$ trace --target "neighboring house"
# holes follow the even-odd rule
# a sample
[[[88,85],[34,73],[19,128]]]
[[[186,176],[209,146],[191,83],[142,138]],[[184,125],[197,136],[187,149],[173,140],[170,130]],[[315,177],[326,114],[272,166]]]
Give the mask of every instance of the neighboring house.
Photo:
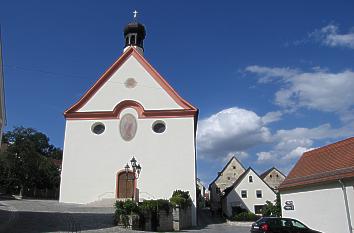
[[[200,191],[201,192],[201,196],[204,197],[205,195],[206,188],[204,186],[199,178],[197,178],[196,183],[197,187]]]
[[[133,22],[127,25],[124,31],[125,41],[124,52],[118,59],[84,95],[81,99],[65,112],[66,123],[61,180],[60,202],[85,204],[103,199],[133,199],[141,201],[145,199],[169,199],[175,190],[189,191],[193,203],[192,208],[192,224],[196,226],[196,160],[195,139],[198,110],[181,97],[177,93],[167,82],[149,63],[143,55],[144,50],[143,43],[145,36],[145,28],[141,23]],[[138,179],[134,178],[138,174],[127,165],[134,155],[142,169]]]
[[[261,214],[263,206],[266,204],[266,201],[274,202],[276,198],[276,194],[268,184],[263,181],[254,170],[250,167],[235,181],[233,185],[225,190],[223,195],[221,199],[222,209],[223,214],[227,216],[227,217],[231,217],[243,210],[246,210],[256,214]]]
[[[312,228],[325,233],[352,233],[354,222],[354,136],[345,140],[341,141],[310,151],[304,153],[281,185],[279,189],[281,195],[282,215],[285,217],[295,218]]]
[[[269,169],[259,176],[276,192],[278,192],[278,189],[280,185],[285,179],[285,175],[276,168],[274,167],[273,167]]]
[[[205,200],[206,189],[199,178],[198,177],[196,181],[197,189],[198,205],[198,207],[205,207],[205,203],[206,199]]]
[[[221,214],[221,208],[220,197],[222,196],[222,192],[227,188],[231,186],[245,171],[246,170],[240,162],[234,157],[232,157],[222,170],[222,171],[218,173],[217,177],[211,183],[209,186],[210,196],[210,207],[213,212],[220,212]]]
[[[3,60],[2,51],[1,30],[1,27],[0,30],[0,144],[1,146],[3,131],[6,124],[5,101],[5,97],[4,82]]]

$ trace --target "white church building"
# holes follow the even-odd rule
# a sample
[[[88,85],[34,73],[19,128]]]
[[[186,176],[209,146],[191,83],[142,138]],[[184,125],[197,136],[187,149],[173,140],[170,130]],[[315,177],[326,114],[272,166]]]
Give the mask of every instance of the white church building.
[[[192,224],[196,225],[196,156],[195,139],[198,110],[180,96],[168,83],[149,63],[144,57],[144,51],[143,42],[145,38],[145,27],[137,22],[131,22],[124,28],[125,46],[123,54],[110,66],[90,89],[76,103],[64,112],[66,123],[60,193],[60,202],[85,204],[95,202],[104,199],[133,199],[137,200],[152,199],[169,199],[175,190],[189,191],[194,205],[192,209]],[[130,162],[133,157],[140,163],[133,170]]]

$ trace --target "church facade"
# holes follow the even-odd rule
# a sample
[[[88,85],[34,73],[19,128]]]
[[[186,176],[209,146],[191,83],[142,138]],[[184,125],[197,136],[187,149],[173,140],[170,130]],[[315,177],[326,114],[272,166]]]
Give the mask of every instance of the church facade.
[[[104,199],[132,199],[136,200],[153,199],[170,199],[174,190],[189,191],[194,205],[192,209],[192,223],[196,225],[196,162],[195,139],[198,110],[180,96],[149,63],[143,56],[144,48],[145,29],[142,24],[134,22],[128,24],[124,31],[125,41],[124,52],[118,59],[83,96],[79,101],[64,112],[66,123],[60,193],[60,202],[85,204],[95,202]],[[132,169],[130,160],[137,160],[139,164]]]

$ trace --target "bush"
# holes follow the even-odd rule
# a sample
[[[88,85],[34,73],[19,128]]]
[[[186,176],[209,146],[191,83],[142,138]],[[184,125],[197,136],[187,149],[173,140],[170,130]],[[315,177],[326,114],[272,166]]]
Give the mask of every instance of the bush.
[[[115,209],[114,221],[115,225],[121,224],[125,227],[128,227],[129,225],[129,215],[134,214],[139,214],[140,212],[139,206],[133,201],[131,200],[127,200],[125,201],[116,201],[115,206],[116,211]]]
[[[172,196],[170,199],[170,203],[171,203],[173,207],[179,206],[182,208],[186,208],[191,206],[192,205],[192,201],[191,199],[188,191],[177,190],[175,191],[174,191]]]
[[[139,205],[140,211],[155,212],[156,212],[159,210],[165,210],[167,215],[170,211],[170,209],[172,206],[168,200],[160,199],[156,200],[145,200],[141,203]]]
[[[243,213],[236,214],[233,218],[233,220],[238,221],[255,221],[259,219],[260,217],[251,212],[241,212]]]
[[[267,201],[262,210],[262,215],[265,217],[271,216],[274,217],[281,217],[281,211],[280,196],[278,192],[276,200],[274,202],[275,204],[269,201]]]

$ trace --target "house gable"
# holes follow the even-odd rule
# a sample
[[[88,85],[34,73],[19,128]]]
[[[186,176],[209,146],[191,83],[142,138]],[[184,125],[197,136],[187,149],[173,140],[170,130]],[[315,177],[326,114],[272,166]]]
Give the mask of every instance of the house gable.
[[[261,173],[260,178],[268,184],[273,190],[277,190],[281,184],[285,179],[285,175],[276,168],[274,167],[273,167],[269,169],[262,174]]]
[[[149,63],[139,53],[134,47],[131,47],[118,59],[84,95],[79,101],[63,113],[67,119],[73,119],[77,118],[84,119],[92,119],[96,117],[107,118],[112,118],[117,117],[116,113],[121,111],[123,107],[132,107],[139,108],[142,114],[138,117],[147,117],[151,116],[159,117],[164,116],[168,117],[191,116],[196,116],[197,109],[180,97],[177,93]]]
[[[216,186],[220,188],[221,192],[222,191],[233,184],[246,170],[240,162],[236,157],[232,157],[222,170],[222,171],[218,173],[218,175],[211,184],[211,186],[214,182]]]
[[[274,191],[269,187],[267,183],[264,182],[252,168],[248,168],[239,178],[232,186],[226,189],[223,197],[222,198],[226,206],[223,207],[225,213],[229,216],[231,215],[232,204],[233,205],[239,206],[248,210],[254,213],[256,204],[261,206],[265,204],[267,200],[272,201],[276,200],[276,195]],[[248,197],[242,198],[241,191],[246,191]],[[261,191],[263,197],[257,198],[256,191]],[[250,175],[253,178],[251,183],[249,179]]]

